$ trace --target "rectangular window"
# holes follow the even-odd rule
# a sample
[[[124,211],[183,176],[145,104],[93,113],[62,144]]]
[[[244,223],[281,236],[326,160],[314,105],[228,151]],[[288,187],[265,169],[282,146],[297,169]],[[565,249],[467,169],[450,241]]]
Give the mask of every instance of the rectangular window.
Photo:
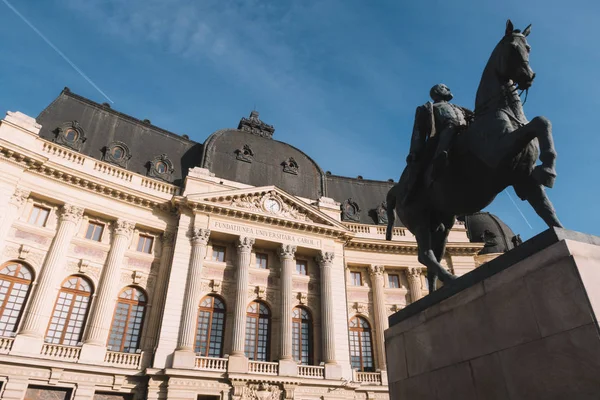
[[[296,270],[298,274],[303,275],[308,275],[307,272],[307,262],[304,260],[296,260]]]
[[[362,286],[362,277],[360,272],[351,272],[351,282],[352,286]]]
[[[389,274],[388,277],[389,288],[400,288],[399,275],[393,274]]]
[[[139,237],[137,249],[138,252],[143,252],[149,254],[151,253],[152,249],[153,241],[153,237],[148,236],[144,235],[140,235]]]
[[[267,254],[261,253],[256,253],[256,267],[260,269],[268,269],[267,263],[268,259],[268,258]]]
[[[44,227],[47,221],[50,211],[49,209],[40,206],[34,205],[29,218],[28,223],[32,224],[37,226]]]
[[[103,233],[104,225],[99,223],[89,222],[88,227],[85,238],[88,239],[96,241],[100,241]]]
[[[213,246],[212,251],[212,259],[213,261],[224,262],[225,260],[225,247],[219,246]]]

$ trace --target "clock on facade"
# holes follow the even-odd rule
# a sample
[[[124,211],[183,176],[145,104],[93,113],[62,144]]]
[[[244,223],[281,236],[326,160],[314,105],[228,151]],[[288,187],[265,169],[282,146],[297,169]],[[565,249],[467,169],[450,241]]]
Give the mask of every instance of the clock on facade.
[[[264,207],[266,211],[274,213],[278,213],[281,209],[281,205],[280,202],[275,199],[271,198],[269,198],[264,201]]]

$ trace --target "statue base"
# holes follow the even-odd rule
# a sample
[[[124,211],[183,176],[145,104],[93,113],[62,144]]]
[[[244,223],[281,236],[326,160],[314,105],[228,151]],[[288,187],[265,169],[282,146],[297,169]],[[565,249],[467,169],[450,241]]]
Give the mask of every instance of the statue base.
[[[390,317],[390,327],[385,333],[390,395],[391,399],[544,399],[596,399],[600,390],[600,343],[598,320],[600,316],[600,237],[554,228],[543,232],[514,249],[461,277],[454,282],[408,306]]]

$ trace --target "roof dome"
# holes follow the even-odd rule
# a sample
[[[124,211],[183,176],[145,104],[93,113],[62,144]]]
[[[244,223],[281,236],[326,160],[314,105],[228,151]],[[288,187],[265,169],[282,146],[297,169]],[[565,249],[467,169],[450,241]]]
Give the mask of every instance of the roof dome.
[[[486,244],[479,254],[503,253],[510,250],[519,245],[522,241],[519,235],[515,235],[511,228],[507,225],[498,217],[488,212],[480,212],[458,218],[464,221],[468,236],[471,242],[483,242]]]

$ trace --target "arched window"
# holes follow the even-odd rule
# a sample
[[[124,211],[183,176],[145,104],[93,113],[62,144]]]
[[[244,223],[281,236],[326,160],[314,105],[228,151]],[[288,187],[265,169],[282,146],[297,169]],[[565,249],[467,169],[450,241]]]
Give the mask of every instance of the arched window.
[[[206,296],[201,300],[198,314],[195,345],[195,352],[201,356],[210,357],[223,357],[223,343],[225,319],[225,306],[222,300],[214,296]]]
[[[372,347],[370,324],[362,317],[355,316],[350,321],[350,328],[349,332],[350,336],[350,347],[351,365],[353,369],[357,369],[364,372],[373,372],[374,370]]]
[[[31,271],[25,266],[19,263],[11,262],[4,265],[0,270],[0,337],[10,336],[15,330],[24,304],[27,296],[32,278]]]
[[[302,364],[307,365],[313,365],[312,323],[311,316],[305,308],[296,307],[293,311],[292,327],[293,341],[293,354],[294,360],[298,361]]]
[[[261,361],[268,361],[269,357],[270,329],[270,312],[268,308],[265,304],[258,302],[251,302],[247,309],[245,345],[245,354],[250,360]]]
[[[126,287],[119,295],[114,315],[108,342],[108,349],[112,351],[130,353],[134,353],[138,349],[146,304],[146,296],[140,289],[133,287]]]
[[[58,295],[52,316],[46,335],[46,342],[71,346],[75,346],[80,342],[80,338],[84,328],[85,321],[92,292],[90,283],[85,279],[79,276],[69,276],[63,283]]]

